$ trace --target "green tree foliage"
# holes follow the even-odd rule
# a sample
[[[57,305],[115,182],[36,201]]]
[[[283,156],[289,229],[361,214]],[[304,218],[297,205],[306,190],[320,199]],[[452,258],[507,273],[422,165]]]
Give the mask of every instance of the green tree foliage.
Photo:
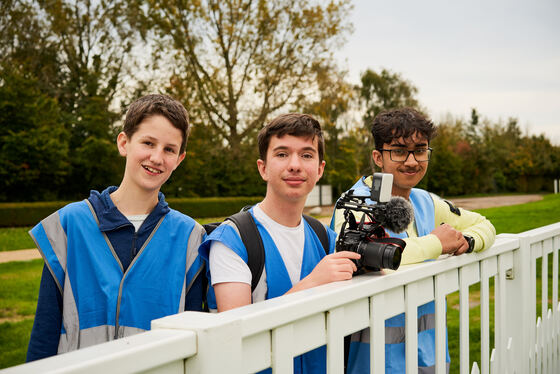
[[[123,79],[132,63],[129,53],[135,40],[135,31],[128,26],[125,1],[21,0],[10,0],[2,4],[0,54],[3,89],[23,98],[17,103],[36,109],[5,113],[7,119],[20,118],[16,121],[19,131],[27,127],[41,127],[42,137],[48,136],[52,149],[64,154],[57,162],[38,169],[39,162],[26,163],[26,173],[16,173],[11,176],[10,184],[28,200],[51,198],[77,198],[87,194],[91,187],[119,182],[118,156],[114,145],[116,132],[114,124],[122,115],[119,110],[111,109],[115,106],[117,91],[123,98]],[[38,126],[33,116],[43,116],[42,110],[36,102],[40,98],[53,104],[58,112],[56,121],[51,121],[49,116]],[[46,151],[37,133],[30,132],[20,134],[23,142],[25,138],[30,155]],[[31,174],[51,182],[45,184],[47,194],[41,189],[31,188],[30,179]],[[16,80],[8,79],[14,70],[33,86],[33,97],[29,97],[29,87]],[[23,198],[11,194],[0,198],[13,200]],[[63,163],[64,172],[56,173]]]
[[[360,171],[364,163],[359,156],[357,150],[362,148],[357,144],[363,144],[364,138],[359,135],[360,129],[356,129],[351,117],[347,116],[356,103],[357,97],[355,88],[345,80],[345,74],[330,66],[326,68],[319,66],[314,66],[317,88],[315,94],[303,96],[299,101],[302,107],[297,109],[310,114],[320,121],[324,133],[325,143],[325,155],[326,167],[321,183],[331,185],[333,189],[333,196],[337,196],[347,189],[361,175]]]
[[[332,0],[321,2],[309,0],[162,1],[150,0],[3,0],[0,6],[0,201],[67,199],[83,198],[91,188],[99,189],[119,182],[124,164],[116,149],[115,136],[125,108],[135,98],[150,92],[165,92],[181,100],[190,112],[192,127],[185,160],[162,190],[170,196],[220,196],[263,195],[265,188],[256,168],[257,150],[256,137],[266,120],[277,114],[291,110],[309,112],[320,120],[325,131],[327,168],[323,181],[332,185],[336,194],[346,189],[361,175],[370,173],[373,142],[368,128],[372,118],[382,110],[405,106],[419,107],[416,87],[398,73],[385,69],[362,73],[360,87],[353,87],[333,62],[332,54],[341,45],[351,28],[348,19],[351,0]],[[469,120],[448,117],[439,124],[439,136],[431,143],[435,149],[428,173],[421,185],[443,195],[453,195],[508,191],[530,192],[551,189],[551,179],[560,177],[560,147],[552,145],[544,135],[532,136],[521,133],[516,118],[494,124],[473,109]],[[145,54],[154,53],[141,63],[155,73],[149,75],[137,74],[139,48]]]
[[[429,164],[427,176],[424,178],[427,185],[428,190],[444,195],[457,195],[463,192],[462,187],[467,177],[461,172],[463,165],[463,160],[459,154],[459,150],[466,145],[461,140],[462,123],[455,123],[444,126],[439,125],[438,134],[432,141],[430,145],[434,150]]]
[[[370,124],[377,113],[386,110],[401,107],[418,107],[418,102],[415,97],[418,91],[416,87],[410,82],[402,77],[399,73],[393,73],[386,69],[382,69],[380,73],[367,69],[361,76],[360,96],[364,100],[365,108],[364,121]]]
[[[469,122],[449,116],[438,125],[438,134],[431,144],[434,150],[426,178],[428,189],[442,195],[455,195],[504,192],[536,192],[552,190],[552,179],[560,177],[560,167],[559,161],[560,147],[552,145],[544,135],[535,136],[523,135],[515,118],[510,118],[505,124],[500,122],[493,123],[488,120],[479,121],[479,115],[474,109]]]
[[[54,199],[57,195],[57,190],[61,188],[67,174],[68,164],[68,131],[60,124],[61,114],[57,102],[39,91],[37,81],[31,76],[23,74],[15,69],[5,66],[2,70],[3,75],[0,84],[0,201],[13,200],[19,200]]]
[[[418,90],[412,83],[405,79],[398,73],[393,73],[386,69],[382,69],[380,73],[367,69],[361,76],[361,85],[357,88],[363,109],[363,118],[364,130],[360,132],[363,134],[363,141],[358,144],[358,151],[362,160],[369,160],[361,168],[361,174],[369,174],[374,166],[371,160],[371,152],[374,145],[374,141],[371,132],[371,126],[373,119],[378,113],[382,111],[400,107],[412,107],[419,109],[419,104],[415,96]]]

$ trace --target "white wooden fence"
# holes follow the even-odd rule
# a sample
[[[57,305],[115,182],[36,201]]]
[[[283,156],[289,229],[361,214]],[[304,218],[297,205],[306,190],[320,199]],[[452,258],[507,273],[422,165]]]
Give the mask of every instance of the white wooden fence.
[[[384,319],[406,312],[406,373],[417,373],[417,306],[435,299],[436,309],[436,372],[445,373],[445,355],[446,295],[459,291],[460,309],[460,373],[560,373],[560,306],[558,302],[558,271],[560,240],[560,222],[516,235],[499,235],[494,246],[483,253],[459,256],[412,266],[405,266],[391,274],[366,274],[345,282],[334,283],[218,314],[188,312],[153,321],[152,331],[70,353],[7,369],[4,373],[111,373],[115,372],[192,373],[248,373],[271,367],[276,374],[292,372],[293,357],[322,345],[327,345],[327,365],[329,373],[343,373],[343,336],[367,327],[371,329],[372,373],[384,373]],[[480,311],[481,361],[469,366],[469,286],[480,283]],[[494,347],[490,347],[490,302],[494,299]],[[552,284],[548,284],[549,261],[552,261]],[[537,292],[541,289],[541,306],[537,313]],[[489,283],[494,278],[493,294]]]

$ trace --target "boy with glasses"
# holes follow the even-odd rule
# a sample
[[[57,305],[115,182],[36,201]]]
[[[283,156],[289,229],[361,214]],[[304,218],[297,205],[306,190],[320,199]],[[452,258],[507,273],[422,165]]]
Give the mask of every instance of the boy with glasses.
[[[414,219],[405,232],[400,234],[388,233],[392,236],[405,239],[406,247],[402,255],[401,264],[417,263],[438,258],[441,254],[456,255],[481,251],[490,247],[495,240],[495,230],[491,222],[479,214],[456,207],[451,203],[425,190],[414,188],[426,174],[432,150],[429,146],[436,132],[433,123],[413,108],[400,108],[379,113],[374,119],[371,131],[375,142],[375,148],[372,152],[373,161],[382,171],[393,175],[392,195],[402,197],[410,201],[414,211]],[[418,360],[419,372],[434,372],[435,356],[434,302],[418,307],[419,330],[418,343],[419,356]],[[404,325],[404,313],[386,321],[386,343],[386,363],[386,373],[405,372],[404,359],[405,350],[404,341],[404,334],[397,334]],[[369,331],[364,330],[353,336],[348,363],[350,373],[369,372]],[[355,195],[370,195],[372,175],[360,179],[352,188]],[[338,234],[344,221],[343,210],[334,210],[331,226]],[[446,362],[450,361],[448,352]]]

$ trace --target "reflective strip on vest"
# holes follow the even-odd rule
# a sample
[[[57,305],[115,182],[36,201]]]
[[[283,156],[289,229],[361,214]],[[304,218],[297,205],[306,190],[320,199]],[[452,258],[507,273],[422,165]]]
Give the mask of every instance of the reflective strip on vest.
[[[67,241],[66,234],[60,223],[59,212],[54,212],[29,231],[30,234],[42,256],[45,260],[46,265],[54,279],[59,290],[62,293],[64,282],[64,277],[66,269],[66,255]]]
[[[199,244],[203,236],[203,229],[191,219],[171,209],[157,225],[124,274],[118,258],[107,237],[99,231],[97,219],[92,208],[86,200],[68,205],[38,224],[31,232],[63,296],[62,325],[58,351],[61,353],[149,330],[151,320],[184,310],[186,287],[190,287],[202,264],[194,246]],[[195,235],[191,235],[195,227],[199,228]]]
[[[396,344],[405,342],[405,326],[385,326],[385,344]],[[418,333],[426,330],[435,329],[435,314],[425,314],[418,318]],[[351,341],[355,342],[370,343],[370,330],[371,329],[367,328],[351,335]]]

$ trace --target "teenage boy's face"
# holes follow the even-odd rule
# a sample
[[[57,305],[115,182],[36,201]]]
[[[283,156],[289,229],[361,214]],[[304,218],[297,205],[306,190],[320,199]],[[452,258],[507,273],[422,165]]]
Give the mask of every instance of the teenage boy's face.
[[[126,157],[126,166],[124,179],[128,183],[149,191],[158,190],[162,186],[185,157],[185,153],[179,154],[182,138],[180,130],[174,127],[166,117],[159,115],[154,115],[143,120],[134,134],[129,138],[123,131],[119,135],[117,141],[120,154]]]
[[[396,196],[402,196],[408,198],[411,189],[418,184],[427,172],[428,161],[424,161],[418,162],[410,152],[406,161],[392,161],[390,152],[386,151],[373,150],[372,155],[375,164],[382,169],[382,172],[393,174],[393,185],[392,194]],[[410,151],[418,149],[425,149],[429,146],[427,138],[419,133],[415,133],[410,137],[405,139],[401,137],[392,140],[391,143],[385,143],[382,148],[385,150],[398,149],[402,149]]]
[[[286,135],[281,137],[273,136],[270,140],[265,161],[258,159],[257,164],[261,176],[267,183],[267,195],[272,194],[277,198],[285,200],[298,201],[306,198],[324,172],[325,161],[319,161],[318,146],[318,140],[316,136],[313,140],[309,138]]]

